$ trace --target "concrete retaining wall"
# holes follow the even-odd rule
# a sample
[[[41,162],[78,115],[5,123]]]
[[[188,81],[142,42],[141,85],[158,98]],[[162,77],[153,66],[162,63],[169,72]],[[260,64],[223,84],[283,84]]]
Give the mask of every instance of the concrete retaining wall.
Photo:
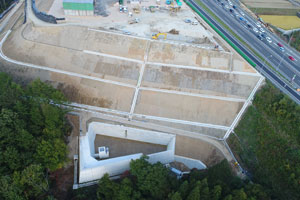
[[[169,163],[174,161],[175,145],[175,135],[133,128],[117,125],[106,124],[97,122],[93,122],[89,124],[88,131],[85,136],[80,136],[80,154],[79,161],[80,159],[79,183],[90,182],[99,179],[106,173],[107,173],[111,176],[119,175],[130,168],[130,161],[140,158],[142,155],[142,153],[133,154],[131,155],[108,159],[99,161],[94,158],[95,151],[94,142],[96,133],[97,134],[120,138],[145,142],[163,145],[167,145],[167,151],[165,151],[148,155],[149,157],[149,162],[152,163],[160,162],[164,164]]]
[[[185,157],[175,155],[175,157],[174,155],[175,161],[180,162],[184,164],[189,168],[191,169],[195,168],[201,170],[201,169],[205,169],[207,168],[206,165],[199,160],[197,160]]]

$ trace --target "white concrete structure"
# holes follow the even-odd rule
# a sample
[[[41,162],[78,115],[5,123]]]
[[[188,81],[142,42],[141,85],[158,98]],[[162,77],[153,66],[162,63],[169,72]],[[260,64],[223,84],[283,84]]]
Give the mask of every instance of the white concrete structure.
[[[93,122],[89,124],[88,131],[85,136],[80,136],[79,179],[79,183],[83,183],[93,181],[99,179],[106,173],[107,173],[111,176],[119,175],[125,171],[129,169],[129,165],[131,160],[139,159],[142,155],[142,153],[140,153],[98,161],[94,158],[95,150],[94,142],[96,134],[137,141],[151,143],[155,144],[166,145],[167,147],[166,151],[159,152],[157,153],[149,154],[149,162],[152,163],[160,162],[164,164],[169,163],[174,161],[175,147],[175,135],[152,131],[122,126],[120,125],[106,124],[98,122]]]

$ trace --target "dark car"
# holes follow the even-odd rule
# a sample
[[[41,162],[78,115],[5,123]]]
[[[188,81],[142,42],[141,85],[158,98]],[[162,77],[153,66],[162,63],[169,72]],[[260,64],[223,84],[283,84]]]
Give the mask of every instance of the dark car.
[[[257,35],[257,37],[258,39],[263,40],[263,38],[259,35]]]
[[[249,24],[247,24],[248,29],[249,28],[251,28],[253,27]]]
[[[229,10],[232,14],[234,11],[234,10],[230,8]]]
[[[263,33],[262,32],[261,37],[266,38],[267,37],[265,33]]]
[[[237,8],[235,5],[231,6],[235,9]]]

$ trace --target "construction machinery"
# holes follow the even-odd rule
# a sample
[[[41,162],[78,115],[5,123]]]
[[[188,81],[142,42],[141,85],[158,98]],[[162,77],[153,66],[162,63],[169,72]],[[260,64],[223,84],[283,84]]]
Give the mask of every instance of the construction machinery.
[[[149,8],[150,12],[154,13],[155,11],[155,6],[149,6]]]
[[[177,5],[180,7],[182,6],[182,2],[179,1],[181,0],[176,0]]]
[[[134,18],[136,19],[129,20],[128,23],[131,24],[139,23],[140,21],[140,19],[138,18]]]
[[[166,39],[167,35],[167,33],[156,33],[158,34],[153,34],[152,37],[152,39],[156,39],[157,40],[158,39],[160,35],[164,35],[164,39]]]
[[[172,13],[175,13],[179,11],[181,7],[177,6],[170,6],[169,8]]]
[[[171,5],[173,2],[173,0],[166,0],[166,4],[169,5]]]
[[[140,12],[140,7],[139,6],[135,6],[133,9],[134,13],[139,14]]]

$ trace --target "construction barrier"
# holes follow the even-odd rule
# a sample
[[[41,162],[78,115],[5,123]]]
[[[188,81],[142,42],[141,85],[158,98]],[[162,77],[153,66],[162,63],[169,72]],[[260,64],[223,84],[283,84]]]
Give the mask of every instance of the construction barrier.
[[[230,46],[236,50],[246,61],[254,67],[257,65],[247,56],[235,45],[217,28],[201,13],[189,2],[185,0],[183,1],[194,10],[200,17],[216,31],[229,45],[230,43]]]
[[[50,15],[47,14],[39,11],[36,7],[35,0],[31,0],[32,4],[32,9],[36,17],[45,22],[56,24],[57,24],[56,18],[54,16]]]

